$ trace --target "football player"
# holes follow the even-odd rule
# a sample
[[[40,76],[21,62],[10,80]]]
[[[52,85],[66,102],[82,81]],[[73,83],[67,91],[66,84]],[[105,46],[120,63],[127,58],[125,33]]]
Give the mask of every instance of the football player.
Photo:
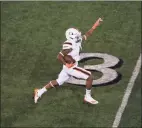
[[[87,40],[87,38],[91,35],[94,30],[94,28],[91,28],[86,34],[82,35],[80,31],[78,29],[74,28],[69,28],[65,33],[66,39],[67,39],[63,44],[62,49],[59,53],[57,57],[59,61],[63,64],[63,66],[62,70],[58,76],[59,77],[55,80],[52,80],[46,85],[42,88],[40,89],[35,89],[34,92],[34,102],[37,103],[38,99],[48,90],[55,87],[60,86],[65,82],[72,76],[86,80],[86,93],[84,97],[84,102],[86,102],[92,104],[98,104],[98,101],[91,97],[91,91],[93,79],[91,72],[84,69],[78,66],[78,62],[80,57],[79,54],[81,49],[81,45],[83,40]],[[67,55],[70,55],[75,61],[75,63],[66,63],[66,61],[63,57]],[[100,23],[96,24],[99,25],[99,24]]]

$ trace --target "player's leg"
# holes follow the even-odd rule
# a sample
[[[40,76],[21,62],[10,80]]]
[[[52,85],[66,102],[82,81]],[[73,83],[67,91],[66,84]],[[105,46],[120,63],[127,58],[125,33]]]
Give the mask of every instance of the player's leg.
[[[73,71],[70,73],[73,77],[74,76],[78,78],[85,79],[86,81],[86,93],[84,99],[85,102],[88,102],[92,104],[96,104],[99,102],[97,101],[96,100],[92,98],[91,93],[92,84],[93,80],[93,76],[92,76],[91,72],[88,71],[84,69],[79,67],[75,67],[74,69],[73,67]]]
[[[49,83],[42,88],[40,89],[35,89],[34,92],[34,102],[37,103],[38,99],[48,90],[51,88],[53,88],[63,84],[68,78],[69,80],[69,77],[67,73],[63,70],[62,70],[59,75],[58,78],[58,79],[50,81]]]

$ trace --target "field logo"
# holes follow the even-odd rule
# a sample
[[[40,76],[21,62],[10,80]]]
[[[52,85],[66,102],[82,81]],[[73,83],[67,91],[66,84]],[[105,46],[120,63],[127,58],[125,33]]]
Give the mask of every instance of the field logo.
[[[104,63],[95,65],[84,65],[84,69],[88,70],[101,72],[103,74],[102,77],[96,80],[93,80],[93,85],[105,85],[109,84],[117,79],[119,75],[118,74],[113,68],[112,70],[112,66],[114,68],[115,66],[119,64],[120,60],[116,57],[105,53],[81,53],[80,56],[80,61],[86,61],[87,59],[91,59],[96,58],[103,59],[104,61]],[[86,83],[86,81],[85,80],[77,79],[73,77],[72,77],[66,82],[68,83],[80,85],[85,85]]]

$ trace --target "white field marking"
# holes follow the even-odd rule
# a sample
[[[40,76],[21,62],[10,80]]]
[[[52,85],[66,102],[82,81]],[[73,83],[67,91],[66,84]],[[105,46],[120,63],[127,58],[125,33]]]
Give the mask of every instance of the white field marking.
[[[118,127],[123,113],[128,102],[129,97],[131,93],[133,87],[136,79],[139,73],[141,66],[141,53],[137,61],[137,63],[135,67],[129,82],[123,98],[122,101],[122,102],[116,114],[115,119],[112,126],[114,128],[114,127],[117,128]]]

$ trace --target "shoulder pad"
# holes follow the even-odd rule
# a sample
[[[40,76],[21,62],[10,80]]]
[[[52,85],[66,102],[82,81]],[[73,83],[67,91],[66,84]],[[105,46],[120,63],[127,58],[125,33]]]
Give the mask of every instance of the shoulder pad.
[[[63,45],[62,49],[68,49],[72,48],[72,43],[68,42],[64,42]]]

